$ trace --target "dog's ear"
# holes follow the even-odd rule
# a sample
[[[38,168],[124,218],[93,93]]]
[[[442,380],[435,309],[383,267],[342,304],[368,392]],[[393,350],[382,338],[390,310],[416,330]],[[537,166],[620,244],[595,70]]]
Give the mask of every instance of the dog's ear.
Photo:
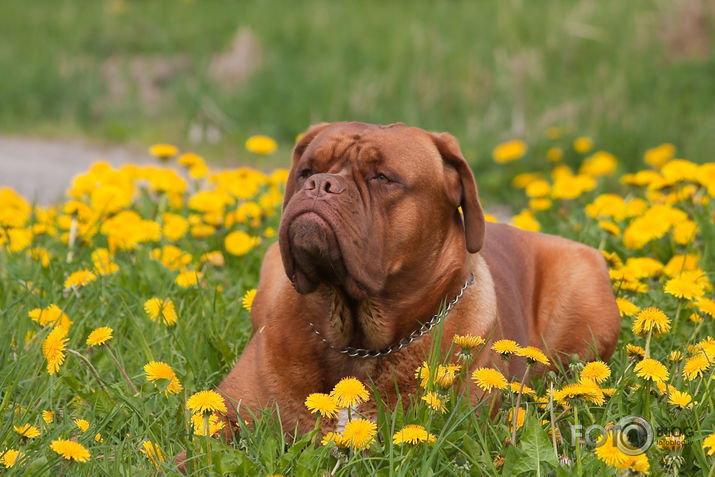
[[[474,253],[479,251],[483,246],[485,234],[485,222],[484,213],[479,200],[475,179],[469,166],[462,154],[457,140],[452,135],[445,133],[431,133],[434,142],[446,165],[456,170],[459,180],[445,181],[445,191],[449,200],[453,203],[455,208],[461,206],[463,212],[466,246],[469,252]]]
[[[295,174],[297,173],[295,167],[308,146],[318,134],[333,124],[325,122],[310,126],[306,132],[299,139],[293,149],[291,169],[286,182],[283,205],[284,210],[287,204],[294,193]]]

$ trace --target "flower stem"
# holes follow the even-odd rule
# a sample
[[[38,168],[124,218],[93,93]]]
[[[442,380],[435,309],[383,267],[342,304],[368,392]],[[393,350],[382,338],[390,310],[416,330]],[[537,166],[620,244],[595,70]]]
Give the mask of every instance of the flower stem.
[[[121,373],[132,389],[135,395],[139,395],[139,392],[121,365],[112,351],[110,347],[109,343],[105,343],[106,348],[110,356],[115,363],[119,369]]]
[[[650,356],[650,343],[652,335],[652,327],[648,332],[645,345],[645,358],[649,358]]]
[[[511,440],[513,445],[516,445],[516,439],[517,423],[520,406],[521,399],[525,381],[527,377],[530,368],[530,364],[527,364],[525,373],[521,381],[520,388],[518,392],[516,401],[514,409],[514,413],[512,423],[512,433]]]
[[[577,471],[577,475],[583,475],[581,467],[581,463],[580,440],[576,438],[576,449]],[[575,402],[573,406],[574,408],[574,421],[577,430],[578,428],[578,408]]]
[[[553,382],[551,382],[550,385],[549,401],[549,405],[551,425],[551,431],[552,443],[554,450],[556,456],[558,457],[558,449],[556,439],[556,429],[554,408],[553,393]]]
[[[672,329],[672,333],[673,335],[676,333],[678,326],[681,308],[682,306],[682,300],[678,300],[678,304]]]
[[[100,385],[102,389],[106,392],[108,392],[106,387],[99,375],[97,371],[91,363],[85,356],[78,352],[74,350],[68,348],[66,351],[77,356],[87,365],[94,376]]]
[[[209,413],[204,413],[204,428],[206,433],[207,439],[207,447],[208,459],[209,469],[212,474],[213,472],[212,460],[211,445],[211,441],[212,439],[210,429],[210,424]]]

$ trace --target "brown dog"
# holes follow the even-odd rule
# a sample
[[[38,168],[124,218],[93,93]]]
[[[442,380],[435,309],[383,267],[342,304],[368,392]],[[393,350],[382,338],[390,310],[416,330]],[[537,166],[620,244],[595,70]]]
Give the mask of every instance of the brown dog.
[[[609,359],[616,345],[621,324],[604,259],[596,249],[555,236],[521,231],[508,225],[486,224],[472,173],[452,135],[430,133],[401,124],[377,126],[358,122],[314,125],[296,145],[285,194],[278,242],[267,251],[251,316],[254,334],[231,373],[217,386],[229,409],[254,409],[277,404],[285,429],[310,430],[316,421],[303,404],[308,393],[327,392],[345,375],[374,382],[383,398],[394,404],[397,391],[413,393],[418,385],[413,375],[425,358],[434,334],[429,332],[397,350],[397,344],[409,338],[437,313],[442,302],[463,293],[443,320],[442,351],[447,349],[454,334],[472,334],[495,340],[507,338],[543,349],[553,360],[575,353],[586,359]],[[473,366],[500,366],[505,374],[522,377],[525,360],[511,359],[505,364],[486,347]],[[380,358],[362,356],[390,351]]]

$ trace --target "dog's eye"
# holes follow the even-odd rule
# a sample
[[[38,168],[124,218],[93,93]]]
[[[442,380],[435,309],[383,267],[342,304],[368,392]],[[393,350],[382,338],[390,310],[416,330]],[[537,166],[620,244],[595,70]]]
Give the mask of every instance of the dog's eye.
[[[304,179],[308,178],[309,176],[313,175],[313,173],[312,169],[308,168],[304,169],[299,173],[299,178]]]
[[[387,184],[387,183],[391,182],[389,178],[382,173],[378,173],[374,178],[374,180],[376,180],[383,184]]]

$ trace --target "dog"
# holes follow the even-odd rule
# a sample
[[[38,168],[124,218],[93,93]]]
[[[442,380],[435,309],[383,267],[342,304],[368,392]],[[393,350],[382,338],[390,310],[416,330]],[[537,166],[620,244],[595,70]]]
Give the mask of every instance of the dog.
[[[375,385],[382,399],[394,406],[398,393],[416,392],[415,371],[426,359],[436,332],[422,332],[424,323],[432,326],[443,302],[454,302],[442,319],[441,350],[446,352],[455,334],[479,335],[489,341],[471,366],[498,366],[505,375],[522,377],[526,367],[523,359],[502,360],[488,347],[493,340],[508,339],[542,349],[555,364],[576,354],[583,359],[610,359],[619,338],[620,318],[604,259],[598,250],[561,237],[525,231],[504,224],[486,223],[475,180],[455,138],[447,133],[432,133],[400,123],[385,126],[351,122],[313,125],[296,144],[286,185],[278,240],[266,252],[251,313],[253,335],[236,364],[216,389],[225,398],[229,420],[248,419],[250,411],[276,405],[285,428],[309,432],[316,422],[303,403],[310,392],[329,392],[342,377],[352,376]]]

